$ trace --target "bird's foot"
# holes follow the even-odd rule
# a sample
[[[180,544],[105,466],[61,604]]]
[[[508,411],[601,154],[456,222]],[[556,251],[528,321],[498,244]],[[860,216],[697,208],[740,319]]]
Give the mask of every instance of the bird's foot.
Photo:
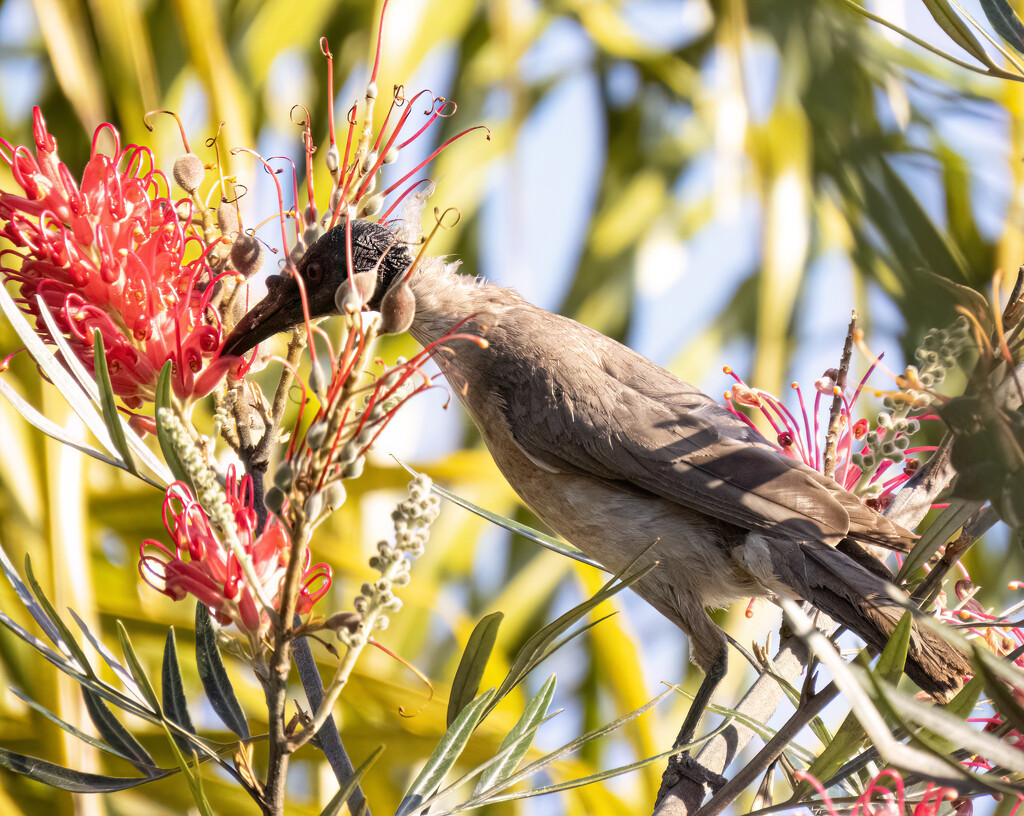
[[[659,803],[679,786],[684,779],[689,780],[703,787],[706,792],[715,793],[726,784],[727,779],[723,776],[708,769],[686,752],[671,757],[662,778],[662,782],[656,800]]]

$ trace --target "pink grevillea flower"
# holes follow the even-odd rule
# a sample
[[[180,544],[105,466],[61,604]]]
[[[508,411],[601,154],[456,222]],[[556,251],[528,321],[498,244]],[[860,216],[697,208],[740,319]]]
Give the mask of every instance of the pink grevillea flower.
[[[906,801],[903,780],[897,771],[887,769],[878,774],[871,782],[862,795],[858,797],[851,808],[845,805],[840,811],[826,792],[823,785],[813,776],[803,771],[796,771],[796,779],[808,781],[821,796],[821,804],[830,816],[839,816],[840,812],[846,816],[903,816],[907,814],[914,816],[937,816],[941,805],[956,798],[956,792],[953,788],[941,787],[929,783],[920,800],[915,803]],[[880,784],[886,779],[890,781],[894,791]]]
[[[190,594],[206,605],[221,625],[235,623],[241,630],[258,635],[266,631],[269,621],[248,584],[237,559],[211,525],[207,515],[183,482],[176,482],[168,487],[163,506],[164,524],[173,542],[173,549],[153,540],[145,540],[140,548],[139,572],[151,586],[175,600],[181,600]],[[249,475],[238,481],[233,467],[227,472],[226,499],[234,518],[236,534],[242,549],[252,560],[253,569],[262,586],[263,594],[276,606],[292,543],[286,531],[272,516],[258,535],[255,530],[256,515],[253,509],[253,485]],[[306,615],[331,586],[332,577],[330,567],[320,562],[311,568],[307,549],[296,612]]]
[[[909,447],[909,437],[917,428],[919,419],[898,419],[888,427],[873,424],[867,419],[854,419],[854,410],[868,378],[874,369],[873,365],[852,393],[841,392],[835,381],[838,372],[831,371],[815,382],[814,403],[808,404],[798,383],[793,382],[791,386],[797,395],[799,411],[795,414],[777,397],[766,391],[749,386],[728,366],[723,370],[737,381],[725,395],[727,409],[752,427],[756,427],[748,415],[737,409],[738,405],[760,414],[774,431],[774,439],[768,438],[780,452],[819,471],[823,471],[824,443],[832,399],[837,394],[841,397],[840,426],[838,433],[834,477],[842,487],[863,497],[867,503],[881,511],[889,505],[896,490],[912,476],[920,464],[916,458],[906,458],[918,452],[934,450],[933,447]]]
[[[0,139],[0,158],[10,169],[21,193],[0,190],[0,234],[15,246],[0,252],[0,276],[19,282],[22,309],[36,317],[37,328],[44,337],[50,336],[38,313],[37,295],[42,298],[79,359],[92,371],[94,330],[101,333],[113,389],[131,408],[153,399],[160,371],[168,360],[173,364],[172,387],[181,399],[201,396],[212,390],[235,359],[229,358],[209,364],[220,346],[221,332],[218,316],[207,307],[212,285],[200,292],[196,284],[209,282],[208,245],[196,235],[188,235],[193,214],[190,200],[171,201],[166,177],[155,168],[150,150],[133,144],[121,149],[119,133],[111,125],[101,125],[94,134],[92,152],[79,184],[58,157],[56,141],[48,131],[40,109],[34,109],[35,152]],[[96,145],[105,129],[116,143],[112,155],[101,153]]]

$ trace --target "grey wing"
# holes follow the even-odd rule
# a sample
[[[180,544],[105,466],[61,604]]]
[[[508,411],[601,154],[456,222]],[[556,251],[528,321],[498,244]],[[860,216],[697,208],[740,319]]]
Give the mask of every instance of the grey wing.
[[[521,383],[509,378],[504,410],[516,443],[534,460],[556,470],[590,474],[609,481],[626,483],[742,528],[835,545],[851,532],[851,513],[876,515],[850,494],[835,495],[839,487],[815,471],[774,451],[765,440],[704,394],[634,352],[597,334],[589,338],[598,345],[582,349],[563,346],[544,366],[522,371]]]

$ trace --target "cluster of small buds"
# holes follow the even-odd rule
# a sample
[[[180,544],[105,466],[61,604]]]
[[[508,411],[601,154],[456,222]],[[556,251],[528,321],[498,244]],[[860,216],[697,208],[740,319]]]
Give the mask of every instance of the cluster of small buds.
[[[339,638],[350,648],[363,645],[372,631],[386,629],[389,624],[387,613],[396,612],[401,608],[401,601],[394,593],[394,588],[406,586],[410,580],[410,559],[422,556],[429,537],[429,528],[439,515],[440,501],[431,491],[432,482],[427,476],[419,474],[408,484],[409,496],[399,504],[392,514],[395,538],[394,545],[384,539],[377,543],[377,554],[370,558],[370,566],[381,574],[379,579],[362,584],[360,595],[354,600],[354,607],[364,623],[353,631],[339,629]]]
[[[877,498],[883,490],[882,482],[871,481],[879,468],[887,462],[899,465],[904,463],[910,440],[920,429],[920,422],[909,415],[933,403],[934,397],[929,391],[943,382],[950,369],[955,366],[961,353],[971,340],[969,322],[961,316],[949,328],[929,330],[914,356],[920,365],[907,367],[906,376],[897,380],[902,389],[900,393],[886,396],[883,400],[883,410],[877,415],[877,427],[864,435],[865,449],[852,455],[852,463],[862,471],[854,491],[865,498]]]
[[[208,466],[202,453],[194,443],[180,418],[170,408],[161,408],[157,413],[157,422],[167,434],[181,462],[191,481],[196,494],[196,498],[212,523],[230,541],[237,541],[237,532],[235,524],[235,513],[228,504],[224,491],[218,482],[216,475]]]
[[[222,399],[217,400],[215,411],[213,415],[213,437],[219,436],[221,428],[225,426],[230,426],[237,396],[237,391],[229,388],[224,391]]]

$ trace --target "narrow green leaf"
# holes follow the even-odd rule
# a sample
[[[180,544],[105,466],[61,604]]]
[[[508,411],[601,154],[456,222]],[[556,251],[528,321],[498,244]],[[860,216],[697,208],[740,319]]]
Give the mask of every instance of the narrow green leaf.
[[[97,328],[94,332],[94,363],[103,419],[111,439],[125,466],[134,475],[139,475],[138,469],[135,463],[124,432],[116,406],[115,398],[106,362],[104,345],[101,332]]]
[[[654,563],[627,576],[625,574],[633,565],[612,578],[592,597],[568,611],[551,623],[544,627],[528,639],[515,658],[508,674],[495,695],[494,704],[502,699],[534,668],[555,650],[553,646],[561,635],[598,605],[639,580],[658,565]]]
[[[381,745],[371,753],[369,757],[355,769],[352,775],[329,802],[321,812],[320,816],[335,816],[340,812],[343,805],[347,802],[358,786],[362,778],[368,770],[376,761],[385,750],[385,746]]]
[[[18,598],[50,640],[55,643],[60,639],[58,631],[45,612],[32,595],[29,589],[17,572],[2,546],[0,546],[0,567],[14,590]]]
[[[896,577],[895,583],[899,583],[925,564],[963,525],[983,503],[972,500],[953,498],[948,505],[932,523],[910,551]]]
[[[140,702],[144,701],[144,696],[135,681],[130,671],[122,665],[115,655],[108,649],[101,639],[94,635],[88,626],[77,614],[73,609],[68,609],[69,613],[75,621],[86,638],[112,671],[119,677],[124,685]]]
[[[165,721],[164,726],[172,752],[179,767],[189,786],[193,799],[202,816],[214,816],[212,808],[203,790],[202,779],[199,767],[199,759],[193,747],[189,746],[187,749],[195,765],[194,769],[189,763],[177,741],[179,737],[174,734]]]
[[[158,442],[165,460],[175,479],[191,486],[191,481],[171,440],[159,421],[156,421]],[[155,411],[154,416],[158,416],[160,409],[171,407],[171,388],[172,362],[168,360],[161,371],[158,381],[155,397]]]
[[[214,711],[227,727],[242,739],[248,739],[250,734],[246,719],[228,678],[216,641],[216,635],[207,608],[201,603],[197,603],[195,621],[197,666],[200,678]]]
[[[121,621],[117,619],[116,623],[119,641],[130,671],[137,686],[145,699],[149,704],[156,715],[162,716],[160,703],[155,691],[136,653],[126,630]]]
[[[490,689],[464,708],[462,712],[451,725],[441,739],[422,770],[404,797],[395,816],[404,816],[416,810],[427,796],[431,795],[457,760],[475,729],[486,713],[489,703],[495,695],[494,689]]]
[[[10,771],[27,776],[52,787],[76,793],[105,793],[123,790],[142,785],[175,774],[176,770],[157,769],[151,776],[132,778],[104,776],[77,771],[36,758],[0,749],[0,766]]]
[[[148,775],[156,768],[156,763],[142,745],[131,735],[106,704],[96,693],[85,687],[81,687],[82,692],[90,718],[102,737],[116,750],[127,757],[129,762],[142,772]]]
[[[819,780],[829,780],[851,758],[859,751],[866,737],[865,732],[855,714],[851,712],[831,739],[824,742],[824,749],[808,770],[808,774]],[[875,671],[888,682],[895,684],[903,673],[910,642],[913,625],[913,614],[908,610],[901,618],[881,654]],[[812,791],[812,785],[805,780],[799,784],[792,796],[797,800],[801,800]]]
[[[1000,36],[1019,52],[1024,53],[1024,25],[1012,6],[1005,0],[980,0],[983,11],[990,23]]]
[[[975,645],[975,663],[983,679],[985,690],[992,699],[995,709],[1015,730],[1024,732],[1024,708],[1014,698],[1012,693],[1003,681],[993,673],[982,658],[978,655],[979,647]]]
[[[99,739],[87,734],[59,717],[48,709],[32,699],[15,687],[9,687],[11,692],[27,705],[63,730],[80,740],[102,751],[130,762],[132,762],[132,758],[126,755]]]
[[[36,598],[46,615],[53,624],[59,634],[59,641],[55,641],[55,645],[75,660],[85,674],[93,676],[94,672],[82,648],[49,601],[35,577],[32,569],[30,556],[26,553],[25,562],[25,577]]]
[[[891,635],[881,654],[875,670],[883,679],[894,684],[899,680],[903,673],[910,644],[913,627],[913,613],[908,610],[901,618]]]
[[[43,370],[49,379],[102,445],[113,455],[117,453],[102,420],[88,396],[47,347],[37,333],[29,324],[5,288],[0,286],[0,307],[29,352]]]
[[[962,48],[985,65],[991,67],[996,67],[965,21],[958,15],[945,0],[921,0],[935,21],[950,38]]]
[[[54,342],[62,354],[64,363],[71,371],[87,395],[98,405],[100,404],[100,390],[95,379],[91,376],[69,345],[57,326],[42,295],[36,295],[37,308],[47,327]],[[139,459],[162,481],[162,485],[142,476],[148,482],[160,489],[172,480],[170,472],[164,463],[158,459],[143,441],[127,424],[123,418],[118,417],[118,422],[129,445]]]
[[[446,725],[450,726],[462,710],[476,697],[482,677],[493,648],[501,621],[505,615],[499,611],[486,616],[475,627],[469,639],[453,681],[448,705]]]
[[[167,719],[188,733],[196,734],[188,709],[177,653],[175,632],[173,626],[168,630],[163,657],[161,678],[162,684],[162,700],[164,713]],[[169,729],[179,748],[183,751],[191,750],[189,740]]]
[[[12,405],[24,419],[47,436],[111,466],[124,469],[123,464],[87,444],[77,441],[67,434],[64,429],[40,413],[29,403],[20,396],[10,385],[0,378],[0,392]]]
[[[500,762],[490,767],[482,774],[474,791],[475,796],[500,783],[513,774],[532,744],[532,737],[528,740],[523,738],[543,720],[551,703],[556,682],[556,675],[551,675],[538,692],[529,702],[520,718],[501,743],[499,753],[519,741],[518,745]]]

